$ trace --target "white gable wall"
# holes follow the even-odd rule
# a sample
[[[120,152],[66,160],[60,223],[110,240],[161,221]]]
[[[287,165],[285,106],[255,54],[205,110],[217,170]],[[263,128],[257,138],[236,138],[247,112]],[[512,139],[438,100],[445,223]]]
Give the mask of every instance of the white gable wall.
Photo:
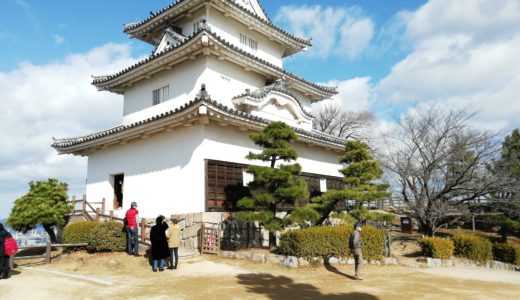
[[[141,81],[125,91],[124,101],[123,124],[127,124],[148,118],[164,112],[177,108],[186,103],[188,99],[193,100],[200,89],[200,77],[206,67],[205,59],[200,58],[195,60],[190,60],[174,66],[173,70],[164,71],[154,75],[151,79]],[[161,103],[157,105],[153,105],[153,97],[152,99],[153,90],[161,88],[169,84],[169,100]]]
[[[213,9],[210,11],[210,15],[207,21],[211,28],[211,30],[226,41],[235,45],[239,48],[256,56],[278,67],[283,68],[283,63],[282,58],[284,50],[282,46],[273,41],[271,41],[264,36],[255,31],[249,29],[242,24],[230,18],[226,17],[219,11]],[[254,53],[247,47],[240,43],[240,33],[244,34],[249,37],[257,41],[258,48]]]

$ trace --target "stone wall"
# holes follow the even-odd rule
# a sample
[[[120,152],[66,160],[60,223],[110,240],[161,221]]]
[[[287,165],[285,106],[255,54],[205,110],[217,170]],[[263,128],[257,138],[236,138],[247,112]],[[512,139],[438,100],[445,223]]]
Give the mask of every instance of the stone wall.
[[[295,269],[317,264],[320,265],[324,264],[323,258],[316,257],[311,259],[300,258],[293,256],[275,255],[277,254],[266,253],[263,251],[248,250],[246,251],[221,251],[219,255],[226,258],[244,260],[250,260],[259,263],[267,263],[281,265],[290,268]],[[354,259],[352,258],[329,257],[326,263],[330,265],[354,265]],[[397,260],[392,257],[386,257],[380,261],[364,261],[365,264],[378,265],[397,265]]]

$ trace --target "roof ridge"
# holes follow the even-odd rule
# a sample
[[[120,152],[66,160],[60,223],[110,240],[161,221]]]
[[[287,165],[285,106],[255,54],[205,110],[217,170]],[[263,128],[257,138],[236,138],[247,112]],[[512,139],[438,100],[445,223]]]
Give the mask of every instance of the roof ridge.
[[[239,5],[232,0],[220,0],[230,4],[234,7],[246,13],[250,16],[253,17],[285,35],[299,42],[308,46],[312,46],[310,39],[301,38],[294,35],[290,33],[278,26],[271,22],[265,11],[259,1],[259,4],[261,8],[267,19],[267,21],[247,9]],[[160,10],[156,12],[151,12],[149,16],[142,21],[129,23],[124,26],[124,32],[134,29],[149,22],[166,11],[180,4],[185,1],[190,1],[188,0],[178,0],[166,6]]]

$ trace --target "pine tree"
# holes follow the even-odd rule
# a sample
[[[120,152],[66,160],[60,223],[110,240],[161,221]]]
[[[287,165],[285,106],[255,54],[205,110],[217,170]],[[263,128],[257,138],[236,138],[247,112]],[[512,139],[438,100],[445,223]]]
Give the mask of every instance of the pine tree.
[[[345,145],[345,152],[339,161],[346,166],[340,170],[344,177],[343,180],[346,186],[344,190],[329,190],[324,194],[311,200],[312,202],[309,206],[317,211],[320,215],[319,219],[316,221],[316,225],[320,225],[330,216],[331,212],[335,211],[340,201],[349,200],[355,200],[357,210],[361,210],[362,204],[367,202],[380,200],[389,196],[387,184],[377,183],[383,174],[383,171],[378,161],[374,158],[370,152],[367,144],[360,141],[347,141]]]
[[[57,238],[53,230],[53,226],[57,226],[58,228],[62,228],[67,224],[68,220],[67,214],[71,212],[71,207],[67,204],[68,194],[67,196],[68,184],[59,182],[57,179],[48,179],[48,181],[38,181],[29,183],[30,188],[28,193],[16,200],[9,217],[8,216],[7,224],[17,231],[25,232],[35,228],[37,224],[41,224],[48,234],[52,243],[57,243]]]
[[[298,153],[289,146],[297,137],[295,133],[289,126],[282,122],[272,122],[260,133],[252,133],[249,138],[264,149],[261,153],[249,153],[246,158],[250,160],[258,160],[269,162],[269,166],[249,166],[247,172],[254,174],[254,180],[248,184],[254,196],[241,198],[237,204],[240,211],[236,216],[238,220],[258,221],[269,233],[269,243],[270,247],[276,246],[275,231],[281,230],[289,220],[288,215],[297,200],[305,200],[309,198],[306,182],[296,177],[301,171],[301,167],[298,163],[288,164],[279,164],[280,161],[289,162],[297,159]],[[284,219],[276,215],[282,207],[290,210]]]

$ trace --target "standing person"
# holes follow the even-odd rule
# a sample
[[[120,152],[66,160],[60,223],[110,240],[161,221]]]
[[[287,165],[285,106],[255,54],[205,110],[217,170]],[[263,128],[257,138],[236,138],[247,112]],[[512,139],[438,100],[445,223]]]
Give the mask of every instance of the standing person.
[[[355,276],[356,280],[362,280],[361,276],[361,270],[363,262],[362,249],[361,226],[361,222],[355,222],[354,229],[349,238],[349,247],[354,256],[355,262]]]
[[[137,205],[136,201],[131,203],[131,208],[126,212],[125,217],[127,221],[127,253],[130,255],[139,256],[138,226],[137,222],[138,214]]]
[[[156,224],[151,228],[150,235],[150,240],[152,245],[151,252],[152,259],[153,263],[153,270],[155,273],[159,269],[160,272],[164,271],[164,259],[170,256],[166,234],[166,230],[168,229],[168,225],[165,220],[164,216],[161,215],[156,218]]]
[[[177,269],[178,259],[178,249],[180,242],[180,228],[178,224],[180,218],[176,215],[171,215],[170,219],[172,223],[168,228],[167,235],[168,245],[170,253],[170,265],[167,269]],[[175,263],[174,261],[175,258]]]
[[[11,237],[11,234],[6,230],[5,230],[4,226],[1,222],[0,225],[0,279],[5,279],[9,278],[10,274],[10,270],[9,263],[10,256],[6,255],[5,252],[5,240],[10,237]]]

